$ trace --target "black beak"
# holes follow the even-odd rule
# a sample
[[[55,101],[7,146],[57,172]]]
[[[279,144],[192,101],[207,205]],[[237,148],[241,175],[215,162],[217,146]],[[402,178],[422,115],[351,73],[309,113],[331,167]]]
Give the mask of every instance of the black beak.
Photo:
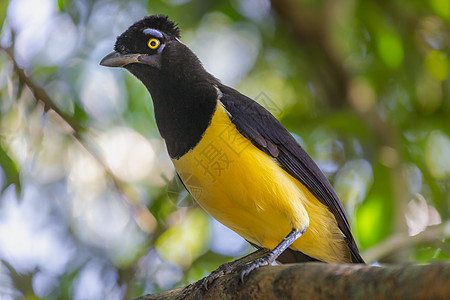
[[[137,54],[121,54],[115,51],[113,51],[107,55],[101,60],[100,65],[110,67],[123,67],[128,64],[133,63],[140,63],[140,62],[139,58],[143,55]]]
[[[115,51],[114,51],[107,55],[101,60],[100,65],[110,67],[123,67],[129,64],[136,63],[145,64],[158,69],[161,69],[161,54],[156,55],[134,54],[121,54]]]

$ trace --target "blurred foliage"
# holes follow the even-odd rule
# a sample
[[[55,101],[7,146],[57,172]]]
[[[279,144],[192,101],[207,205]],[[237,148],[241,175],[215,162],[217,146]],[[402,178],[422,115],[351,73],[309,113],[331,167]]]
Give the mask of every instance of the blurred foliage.
[[[450,135],[449,35],[450,9],[448,0],[406,1],[380,1],[248,0],[205,1],[193,0],[130,1],[116,0],[13,0],[0,2],[1,49],[0,58],[0,205],[0,298],[122,299],[179,287],[199,279],[221,264],[252,250],[243,240],[210,218],[196,206],[178,181],[154,122],[152,101],[142,84],[125,71],[102,68],[97,62],[113,48],[115,37],[144,15],[159,13],[167,14],[181,26],[183,42],[191,47],[214,75],[261,103],[278,117],[316,161],[332,182],[345,206],[364,258],[364,250],[382,245],[385,239],[398,233],[427,235],[429,226],[445,226],[450,220]],[[433,243],[409,245],[368,262],[382,263],[409,262],[426,263],[438,260],[450,260],[449,237],[436,236]],[[41,87],[51,102],[37,96],[36,87]]]

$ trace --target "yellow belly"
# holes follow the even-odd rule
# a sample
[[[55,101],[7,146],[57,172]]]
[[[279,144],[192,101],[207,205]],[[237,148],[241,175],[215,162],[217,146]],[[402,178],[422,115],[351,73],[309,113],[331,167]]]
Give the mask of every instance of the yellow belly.
[[[307,228],[305,234],[292,244],[290,248],[297,250],[317,259],[327,262],[350,262],[349,252],[341,232],[337,226],[334,216],[299,182],[277,165],[273,158],[261,151],[239,133],[235,126],[230,120],[222,105],[219,103],[210,125],[198,145],[180,158],[172,160],[178,173],[189,191],[201,206],[213,217],[252,243],[272,249],[294,228],[300,230]]]

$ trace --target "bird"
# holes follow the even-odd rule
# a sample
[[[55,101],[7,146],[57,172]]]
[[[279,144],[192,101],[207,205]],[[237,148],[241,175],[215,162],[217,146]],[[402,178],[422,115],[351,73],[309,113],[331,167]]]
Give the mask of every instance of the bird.
[[[328,263],[365,263],[359,252],[344,209],[333,187],[317,165],[290,133],[271,113],[258,103],[225,84],[205,70],[200,60],[181,40],[180,30],[177,24],[164,15],[150,15],[136,22],[117,37],[113,51],[101,60],[100,65],[110,67],[120,67],[129,71],[143,83],[151,95],[157,127],[165,142],[168,153],[177,173],[183,184],[202,208],[214,218],[238,234],[258,249],[249,255],[221,266],[203,281],[208,284],[221,275],[238,270],[243,278],[259,267],[269,265],[276,261],[282,263],[317,261]]]

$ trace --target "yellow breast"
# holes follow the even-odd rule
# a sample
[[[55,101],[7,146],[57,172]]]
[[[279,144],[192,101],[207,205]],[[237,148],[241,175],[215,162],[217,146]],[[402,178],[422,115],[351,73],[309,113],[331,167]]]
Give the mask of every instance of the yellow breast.
[[[261,151],[239,133],[219,101],[210,125],[196,147],[178,159],[172,160],[178,173],[189,191],[201,206],[213,217],[252,243],[272,249],[294,228],[301,230],[307,228],[307,232],[290,247],[317,259],[328,262],[350,262],[350,257],[341,232],[337,226],[334,216],[302,184],[280,168],[273,158]]]

